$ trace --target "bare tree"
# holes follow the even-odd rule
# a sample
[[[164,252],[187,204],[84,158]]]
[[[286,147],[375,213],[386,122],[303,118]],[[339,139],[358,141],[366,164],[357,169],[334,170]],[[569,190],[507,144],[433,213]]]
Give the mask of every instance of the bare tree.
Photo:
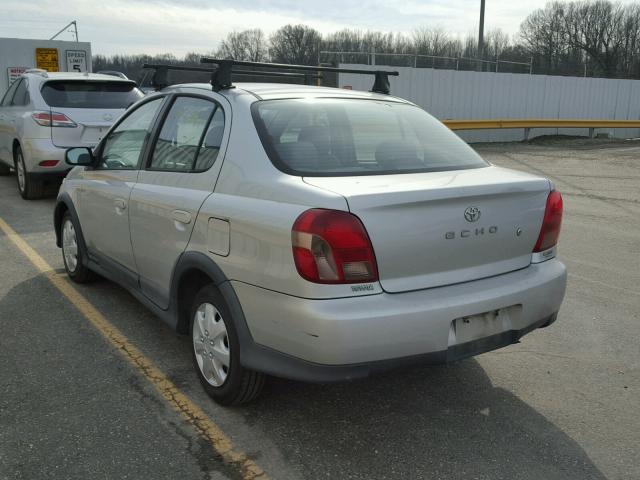
[[[503,53],[507,50],[511,43],[508,35],[498,28],[489,31],[485,36],[485,52],[488,58],[492,60],[503,56]]]
[[[620,57],[619,66],[620,71],[626,76],[633,76],[638,77],[640,73],[640,4],[627,5],[626,9],[624,22],[619,26],[622,35],[624,39],[624,43]]]
[[[266,38],[264,32],[259,29],[252,29],[239,32],[233,32],[229,34],[226,39],[222,41],[216,55],[222,58],[228,58],[236,60],[240,60],[260,62],[268,60],[268,47]]]
[[[521,25],[519,34],[513,40],[501,30],[489,31],[486,36],[485,60],[501,59],[516,62],[528,62],[533,57],[534,72],[558,75],[599,75],[613,77],[640,78],[640,3],[622,5],[608,0],[587,0],[565,1],[555,0],[528,15]],[[477,67],[478,49],[476,32],[471,32],[461,40],[441,28],[420,27],[408,36],[399,33],[345,29],[323,36],[317,31],[305,25],[286,25],[275,32],[268,40],[259,28],[231,33],[222,41],[216,53],[218,57],[255,61],[270,60],[283,63],[317,64],[320,50],[356,53],[320,59],[353,63],[368,63],[376,53],[376,63],[397,66],[473,69]],[[146,55],[115,55],[108,57],[96,54],[93,60],[94,68],[120,70],[132,78],[140,78],[141,63],[198,64],[201,54],[193,52],[180,59],[170,54],[152,56]],[[501,64],[500,71],[507,67],[516,72],[523,71],[521,66]],[[434,57],[454,57],[453,61]]]
[[[310,27],[303,25],[286,25],[275,32],[270,38],[270,48],[269,50],[272,61],[282,63],[310,65],[318,64],[319,54],[322,37],[318,31]]]
[[[626,37],[630,32],[624,28],[630,24],[628,10],[619,3],[614,4],[606,0],[599,0],[594,2],[573,2],[567,5],[565,17],[565,27],[570,44],[584,51],[598,66],[606,76],[615,76],[619,66],[619,61],[624,54],[623,50],[626,42]]]
[[[461,50],[461,44],[459,41],[452,39],[450,34],[441,28],[430,28],[422,27],[415,30],[412,35],[413,46],[417,54],[439,56],[455,56],[459,54]]]
[[[565,58],[569,45],[564,25],[565,9],[565,4],[555,1],[547,4],[545,8],[534,11],[525,19],[520,28],[520,40],[535,59],[538,70],[542,69],[548,73],[552,73]]]

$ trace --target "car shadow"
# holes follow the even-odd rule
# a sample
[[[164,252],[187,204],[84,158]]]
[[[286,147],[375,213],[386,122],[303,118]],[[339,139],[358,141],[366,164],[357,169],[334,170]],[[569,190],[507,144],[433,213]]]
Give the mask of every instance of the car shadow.
[[[270,460],[262,457],[274,449],[286,464],[286,473],[271,478],[340,479],[462,479],[600,480],[605,478],[578,443],[546,417],[506,389],[493,385],[486,371],[475,358],[448,365],[424,367],[389,372],[359,381],[330,384],[309,384],[270,377],[262,395],[254,403],[221,411],[202,391],[192,370],[187,337],[178,337],[114,283],[105,282],[100,289],[78,288],[135,343],[155,360],[177,385],[198,401],[214,420],[218,414],[225,423],[231,417],[245,424],[258,440],[248,454],[269,471]],[[52,326],[67,319],[55,312],[68,301],[61,296],[37,300],[44,306],[41,317],[26,317],[20,305],[34,301],[34,293],[47,290],[43,276],[34,276],[13,287],[0,298],[0,319],[6,322],[45,321]],[[90,326],[82,326],[91,334],[96,334]],[[0,342],[11,341],[11,334]],[[116,310],[106,310],[109,303]],[[5,274],[12,275],[12,266]],[[58,348],[68,348],[62,342]],[[557,395],[553,390],[545,395]]]
[[[270,382],[262,398],[241,410],[246,422],[264,431],[291,462],[298,465],[305,478],[484,479],[605,479],[580,446],[545,417],[507,390],[493,386],[485,371],[474,358],[450,365],[426,367],[388,373],[361,381],[322,385],[313,385],[274,379]]]

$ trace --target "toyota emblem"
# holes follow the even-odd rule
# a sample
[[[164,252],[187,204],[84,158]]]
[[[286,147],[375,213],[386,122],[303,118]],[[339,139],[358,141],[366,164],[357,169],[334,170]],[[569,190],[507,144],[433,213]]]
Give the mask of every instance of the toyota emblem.
[[[480,218],[481,214],[481,213],[478,207],[467,207],[464,212],[464,216],[467,221],[470,222],[475,222]]]

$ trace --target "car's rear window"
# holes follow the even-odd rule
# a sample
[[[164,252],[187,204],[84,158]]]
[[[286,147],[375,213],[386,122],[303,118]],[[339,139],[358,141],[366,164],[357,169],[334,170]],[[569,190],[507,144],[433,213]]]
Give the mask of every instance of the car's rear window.
[[[45,83],[41,91],[44,100],[50,107],[69,108],[125,109],[145,95],[133,83],[125,82],[93,81],[64,81],[58,80]]]
[[[288,99],[256,102],[253,106],[254,121],[264,147],[275,166],[289,174],[308,176],[340,176],[421,172],[453,170],[484,167],[488,164],[471,148],[444,125],[420,108],[411,105],[388,101],[345,99]]]

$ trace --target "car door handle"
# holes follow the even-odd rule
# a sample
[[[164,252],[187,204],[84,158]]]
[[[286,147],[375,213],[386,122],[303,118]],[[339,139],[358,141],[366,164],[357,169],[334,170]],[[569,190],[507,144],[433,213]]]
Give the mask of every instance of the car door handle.
[[[124,199],[123,199],[118,198],[114,200],[114,204],[116,208],[117,209],[122,210],[126,209],[126,203]]]
[[[192,215],[189,212],[181,210],[174,210],[172,213],[172,218],[176,221],[181,223],[188,224],[191,222]]]

